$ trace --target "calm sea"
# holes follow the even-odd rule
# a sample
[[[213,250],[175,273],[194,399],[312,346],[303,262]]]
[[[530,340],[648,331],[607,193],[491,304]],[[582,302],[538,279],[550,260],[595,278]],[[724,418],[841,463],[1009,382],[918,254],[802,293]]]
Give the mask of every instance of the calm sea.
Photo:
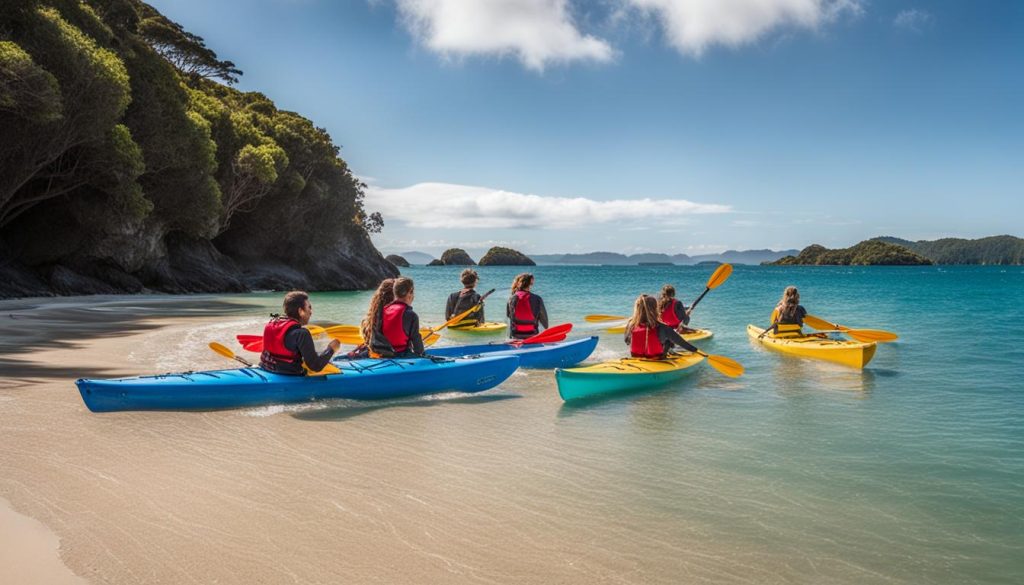
[[[412,556],[421,560],[422,575],[462,582],[755,583],[1022,583],[1024,575],[1024,267],[751,267],[737,266],[730,279],[700,302],[691,324],[715,331],[705,350],[743,362],[746,375],[728,379],[709,367],[673,385],[573,406],[560,402],[552,371],[519,372],[496,389],[471,398],[450,395],[372,405],[344,402],[205,414],[155,413],[117,415],[120,427],[189,428],[216,441],[220,460],[243,460],[259,469],[263,447],[277,457],[263,489],[293,502],[342,492],[347,501],[314,504],[324,517],[299,519],[290,530],[310,530],[328,540],[351,524],[350,507],[390,525],[370,537],[399,567]],[[581,319],[587,313],[627,314],[636,296],[671,282],[688,305],[702,290],[714,267],[654,267],[544,266],[531,269],[553,323],[576,322],[575,334],[601,334],[594,361],[625,355],[621,336],[602,333]],[[786,285],[797,285],[809,313],[846,325],[895,331],[901,341],[881,346],[864,371],[770,353],[750,343],[744,329],[749,322],[763,326]],[[215,298],[253,303],[252,312],[169,339],[163,352],[134,355],[160,372],[218,363],[202,345],[211,338],[229,342],[233,333],[255,332],[281,295],[259,294]],[[414,267],[403,272],[416,280],[415,308],[426,324],[441,322],[446,295],[459,287],[457,267]],[[357,323],[370,293],[314,294],[314,321]],[[488,320],[499,320],[516,267],[480,268],[482,290],[498,288],[487,308]],[[373,576],[372,567],[322,557],[319,577]],[[80,418],[107,422],[102,435],[117,443],[123,430],[81,408]],[[311,478],[308,484],[275,477],[280,465]],[[493,339],[452,334],[444,343]],[[397,581],[416,581],[416,573],[384,573]],[[282,561],[291,575],[308,576],[299,565]],[[204,453],[186,452],[201,467]],[[243,546],[218,551],[242,556]]]

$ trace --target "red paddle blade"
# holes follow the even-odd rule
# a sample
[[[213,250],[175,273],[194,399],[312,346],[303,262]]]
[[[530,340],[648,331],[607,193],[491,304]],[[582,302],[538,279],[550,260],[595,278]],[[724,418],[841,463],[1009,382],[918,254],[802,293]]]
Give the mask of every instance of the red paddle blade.
[[[559,341],[565,338],[566,334],[571,331],[573,324],[567,323],[550,327],[544,331],[526,339],[522,340],[522,344],[543,343],[554,341]]]
[[[245,350],[260,353],[263,349],[263,337],[259,335],[250,335],[240,334],[235,337]]]

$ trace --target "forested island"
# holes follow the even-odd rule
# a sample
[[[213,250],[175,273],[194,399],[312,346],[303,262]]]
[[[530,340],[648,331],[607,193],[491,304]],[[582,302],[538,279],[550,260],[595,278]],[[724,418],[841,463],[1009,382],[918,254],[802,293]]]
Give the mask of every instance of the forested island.
[[[364,185],[354,177],[328,133],[297,113],[280,110],[264,95],[232,88],[242,73],[231,61],[221,60],[202,40],[145,3],[134,0],[4,0],[0,6],[0,226],[0,297],[157,291],[170,292],[212,292],[294,288],[342,290],[369,288],[398,271],[374,248],[367,233],[380,230],[384,219],[363,209]]]
[[[773,265],[925,265],[930,264],[953,265],[959,264],[982,265],[1024,265],[1024,239],[1006,235],[971,240],[955,238],[948,238],[932,241],[911,241],[889,236],[873,238],[844,249],[829,249],[816,244],[807,247],[798,254],[785,257],[773,262],[764,262]]]

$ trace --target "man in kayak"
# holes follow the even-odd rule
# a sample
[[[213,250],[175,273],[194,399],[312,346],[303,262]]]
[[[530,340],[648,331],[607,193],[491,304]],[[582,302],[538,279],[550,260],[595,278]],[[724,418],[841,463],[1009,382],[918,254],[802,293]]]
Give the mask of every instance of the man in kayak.
[[[680,333],[691,333],[696,331],[687,327],[690,321],[690,311],[682,302],[675,298],[676,292],[674,286],[665,283],[661,291],[661,295],[657,302],[657,308],[660,320]]]
[[[301,376],[305,374],[304,366],[313,372],[318,372],[326,366],[340,346],[339,340],[332,340],[324,351],[317,354],[311,333],[303,326],[309,323],[313,310],[307,293],[300,291],[293,291],[286,294],[283,303],[284,316],[273,314],[271,320],[265,327],[263,337],[263,350],[260,360],[260,367],[268,371],[281,374]]]
[[[530,292],[535,277],[529,273],[521,273],[515,277],[511,287],[512,293],[508,301],[506,313],[510,323],[510,334],[513,339],[525,339],[537,334],[541,326],[548,329],[548,318],[543,300],[540,296]]]
[[[646,295],[640,295],[635,302],[633,315],[626,325],[625,334],[625,343],[630,346],[632,358],[664,359],[674,345],[695,353],[697,348],[682,338],[675,329],[659,321],[658,304],[654,297]]]
[[[803,320],[808,313],[800,303],[799,292],[795,286],[790,286],[785,289],[780,301],[773,311],[771,318],[772,324],[769,328],[773,337],[800,337],[804,335],[802,330]]]
[[[394,300],[385,306],[379,315],[379,323],[375,322],[370,323],[369,330],[373,332],[369,343],[371,355],[383,357],[425,357],[424,345],[420,330],[419,318],[411,306],[414,298],[414,284],[411,278],[400,277],[394,280],[392,287]],[[371,318],[375,320],[378,318],[375,313]]]
[[[475,270],[467,268],[461,272],[460,279],[464,289],[454,292],[448,297],[445,310],[445,321],[449,320],[454,316],[462,313],[477,305],[481,300],[481,295],[475,291],[475,287],[479,281],[479,276]],[[485,322],[483,304],[479,309],[461,321],[450,326],[454,328],[465,326],[479,325]]]

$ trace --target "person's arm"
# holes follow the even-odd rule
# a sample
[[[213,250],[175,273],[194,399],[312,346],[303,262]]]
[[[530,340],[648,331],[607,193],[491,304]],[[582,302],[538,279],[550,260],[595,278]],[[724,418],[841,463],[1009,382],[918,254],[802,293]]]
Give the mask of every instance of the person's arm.
[[[796,312],[796,317],[798,324],[802,327],[804,323],[804,318],[807,314],[806,309],[802,305],[798,305]]]
[[[448,297],[445,310],[445,321],[449,320],[454,315],[454,311],[458,298],[458,293],[453,293]]]
[[[624,335],[624,340],[627,346],[631,344],[631,335],[632,331],[628,324],[627,324]]]
[[[549,328],[548,321],[548,317],[544,303],[542,298],[534,294],[531,299],[536,299],[536,306],[534,309],[534,314],[539,323],[545,329]]]
[[[473,296],[474,305],[479,304],[481,305],[475,314],[477,318],[477,324],[479,325],[485,322],[484,311],[484,307],[481,302],[482,296],[478,293],[474,291]]]
[[[296,327],[287,334],[286,347],[293,348],[299,352],[306,366],[313,372],[318,372],[324,368],[330,361],[340,344],[337,340],[333,340],[323,352],[317,354],[312,336],[308,330],[301,327]],[[290,345],[288,341],[292,342]]]
[[[666,351],[675,345],[692,352],[698,351],[697,348],[685,340],[680,334],[670,327],[663,324],[659,324],[658,331],[659,339]]]
[[[681,301],[677,301],[675,305],[675,313],[678,319],[679,318],[682,325],[688,326],[690,321],[690,314],[686,307]]]
[[[409,308],[403,313],[403,327],[409,338],[409,343],[414,354],[419,355],[423,355],[425,351],[422,337],[420,332],[419,319],[417,314]]]

